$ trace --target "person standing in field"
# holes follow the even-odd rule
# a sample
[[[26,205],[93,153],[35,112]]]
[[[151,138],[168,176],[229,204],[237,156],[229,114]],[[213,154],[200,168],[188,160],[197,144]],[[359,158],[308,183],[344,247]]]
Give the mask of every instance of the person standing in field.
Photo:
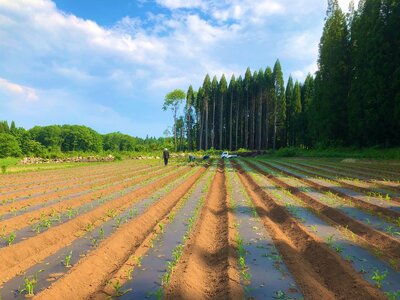
[[[169,156],[169,152],[167,148],[166,147],[163,151],[163,157],[165,166],[169,165],[168,164]]]

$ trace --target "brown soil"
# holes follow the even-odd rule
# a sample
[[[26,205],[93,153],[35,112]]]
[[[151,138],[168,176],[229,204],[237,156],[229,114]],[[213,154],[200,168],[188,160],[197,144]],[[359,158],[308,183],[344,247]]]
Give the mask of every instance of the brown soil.
[[[374,212],[380,215],[386,216],[395,220],[400,217],[400,212],[392,210],[387,209],[387,208],[372,204],[346,194],[335,189],[332,189],[327,186],[324,186],[316,182],[312,179],[300,178],[302,177],[290,173],[275,167],[265,162],[259,162],[269,168],[282,173],[288,176],[296,178],[308,185],[312,187],[321,191],[330,192],[342,198],[352,202],[355,206],[361,209],[369,211]],[[267,173],[256,166],[252,162],[251,165],[258,168],[256,169],[273,180],[277,180],[277,182],[285,184],[283,181]],[[300,190],[298,194],[304,194]],[[287,185],[283,187],[286,188]]]
[[[7,174],[0,176],[0,185],[7,189],[16,190],[27,188],[33,188],[37,186],[51,184],[54,182],[57,183],[63,180],[70,180],[76,178],[84,177],[87,175],[114,172],[118,173],[121,168],[121,163],[112,163],[110,164],[102,164],[87,166],[81,166],[78,168],[69,168],[53,170],[45,170],[14,174]],[[138,163],[124,162],[123,169],[131,168],[133,169],[146,165],[142,163]],[[151,163],[147,163],[148,166],[152,165]],[[0,192],[4,192],[3,187]]]
[[[126,283],[130,279],[128,276],[128,272],[133,270],[138,267],[138,259],[146,255],[146,254],[150,249],[153,245],[153,241],[157,238],[158,234],[162,233],[159,226],[155,226],[152,231],[140,245],[130,256],[126,262],[107,280],[113,282],[119,281],[122,285]],[[108,297],[113,296],[115,292],[112,286],[107,283],[102,289],[91,295],[89,299],[96,300],[101,300]],[[158,224],[168,224],[171,220],[171,216],[178,212],[181,206],[185,201],[186,196],[179,200],[179,201],[166,217],[164,219],[160,220]],[[190,194],[194,187],[194,184],[191,189],[186,193],[186,195]],[[134,280],[134,273],[133,278]]]
[[[4,282],[19,274],[39,261],[54,253],[83,234],[88,223],[98,226],[107,220],[107,211],[114,209],[119,210],[123,210],[132,205],[132,203],[150,195],[168,184],[168,183],[189,171],[191,167],[186,167],[165,177],[150,183],[128,194],[122,196],[78,217],[58,226],[50,228],[49,230],[39,235],[20,242],[16,244],[0,249],[0,277]]]
[[[23,208],[48,202],[55,199],[81,193],[90,189],[95,189],[103,185],[108,185],[112,181],[116,179],[121,180],[128,178],[135,174],[138,171],[132,171],[128,173],[118,177],[112,175],[106,178],[98,180],[97,182],[88,182],[79,184],[67,189],[48,193],[46,187],[42,187],[41,190],[42,195],[18,201],[18,202],[6,204],[7,205],[0,206],[0,215],[23,209]]]
[[[318,200],[304,192],[300,191],[299,189],[289,185],[282,180],[269,174],[253,163],[247,162],[249,165],[260,173],[267,177],[278,186],[291,192],[295,196],[299,198],[310,207],[322,218],[329,223],[336,225],[338,225],[351,231],[368,244],[370,248],[379,249],[383,253],[382,257],[388,261],[393,260],[400,262],[400,241],[384,233],[366,225],[352,218],[337,210],[322,203]],[[267,164],[266,165],[271,168],[273,167]]]
[[[165,293],[165,299],[243,299],[243,292],[240,286],[239,277],[235,261],[236,256],[229,257],[236,251],[232,248],[232,233],[228,232],[233,228],[233,215],[228,216],[228,208],[226,188],[226,181],[223,164],[220,164],[208,193],[205,205],[203,209],[196,227],[187,244],[178,265],[173,272],[170,283],[166,288]]]
[[[69,178],[59,178],[50,182],[46,182],[46,184],[33,184],[29,185],[29,188],[24,188],[18,187],[17,191],[14,187],[6,187],[1,190],[2,194],[3,192],[10,192],[6,194],[0,195],[0,201],[6,199],[14,199],[25,196],[38,194],[43,191],[43,188],[45,188],[47,193],[50,193],[60,187],[60,182],[62,182],[62,188],[70,188],[83,182],[91,182],[99,179],[103,179],[112,177],[118,175],[122,175],[133,171],[125,168],[122,170],[110,170],[104,171],[90,172],[75,174]],[[136,170],[144,169],[148,166],[139,166],[133,169]]]
[[[360,183],[366,187],[356,185],[356,183],[352,184],[347,180],[341,180],[339,179],[334,181],[339,181],[348,187],[358,189],[364,192],[368,192],[372,191],[368,189],[368,185],[371,188],[377,187],[378,188],[387,189],[399,192],[400,188],[395,186],[386,184],[382,184],[378,182],[364,179],[360,179]],[[322,170],[315,166],[304,165],[304,164],[297,162],[290,162],[290,164],[297,169],[301,169],[302,172],[315,176],[313,171],[324,174],[328,174],[333,176],[342,177],[344,176],[342,172],[339,172],[334,169],[324,165],[324,166],[330,170]],[[350,171],[345,174],[349,177],[354,175]],[[394,200],[400,202],[400,198],[391,198]]]
[[[114,272],[115,272],[128,260],[130,256],[146,239],[152,233],[158,222],[168,215],[173,208],[179,201],[191,188],[205,171],[205,168],[201,168],[181,185],[177,188],[169,193],[160,200],[151,206],[146,212],[130,222],[124,225],[114,234],[109,238],[100,244],[98,248],[91,252],[76,265],[65,276],[55,283],[48,289],[37,295],[36,299],[86,299],[98,291],[102,289]]]
[[[384,170],[380,169],[372,169],[368,168],[360,167],[352,163],[344,164],[346,163],[336,163],[336,164],[329,162],[323,162],[323,165],[330,168],[342,170],[343,171],[357,173],[365,176],[369,176],[378,179],[383,179],[381,178],[398,180],[400,175],[395,175],[386,173]]]
[[[134,185],[152,178],[154,178],[163,174],[164,174],[171,169],[162,167],[153,170],[143,170],[130,174],[135,176],[130,180],[116,185],[111,185],[122,178],[113,178],[113,181],[109,182],[106,187],[94,190],[94,191],[84,195],[76,197],[51,205],[17,216],[13,218],[2,221],[0,221],[0,228],[2,228],[2,234],[7,234],[38,222],[44,216],[50,216],[54,213],[66,212],[66,209],[75,208],[104,196],[117,192]],[[157,170],[162,168],[162,170]]]
[[[287,212],[285,208],[276,201],[252,179],[250,175],[245,172],[236,164],[234,164],[240,179],[251,197],[259,215],[264,223],[266,229],[270,234],[274,240],[275,244],[284,258],[285,263],[300,287],[306,299],[385,299],[384,294],[363,279],[360,274],[354,271],[350,264],[344,261],[317,237],[308,231]]]

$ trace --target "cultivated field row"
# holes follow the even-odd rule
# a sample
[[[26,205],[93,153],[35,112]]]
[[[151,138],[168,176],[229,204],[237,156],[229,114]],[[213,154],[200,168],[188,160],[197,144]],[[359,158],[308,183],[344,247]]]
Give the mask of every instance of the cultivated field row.
[[[2,178],[5,190],[13,201],[6,201],[0,208],[0,228],[3,240],[0,246],[0,294],[3,299],[23,299],[27,294],[37,299],[104,299],[115,297],[126,299],[160,298],[173,299],[239,299],[251,297],[258,299],[395,299],[400,296],[400,203],[396,168],[357,164],[347,172],[339,163],[308,160],[272,160],[238,159],[230,161],[216,161],[201,165],[161,166],[154,162],[115,163],[64,170],[46,172],[55,176],[53,180],[40,176],[42,172],[13,175],[8,183]],[[389,177],[374,178],[368,175],[369,170],[384,175]],[[23,179],[38,178],[24,185]]]

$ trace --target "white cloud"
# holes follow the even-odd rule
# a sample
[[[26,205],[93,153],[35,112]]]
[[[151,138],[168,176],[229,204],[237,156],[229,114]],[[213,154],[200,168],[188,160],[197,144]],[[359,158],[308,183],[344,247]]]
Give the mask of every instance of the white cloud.
[[[170,9],[174,9],[191,8],[205,8],[206,6],[206,4],[201,0],[156,0],[157,3]]]
[[[21,85],[11,82],[6,79],[0,77],[0,89],[23,98],[23,100],[27,101],[28,102],[35,102],[38,98],[37,94],[35,90],[35,89]]]
[[[318,45],[326,3],[320,0],[293,1],[289,0],[187,0],[155,0],[158,4],[169,9],[164,14],[158,14],[150,12],[141,18],[124,17],[112,27],[104,28],[92,20],[87,20],[61,12],[51,0],[0,0],[0,75],[25,84],[18,93],[10,90],[10,82],[4,79],[0,83],[0,89],[11,95],[40,103],[33,108],[17,106],[21,104],[11,96],[8,107],[17,117],[18,109],[39,123],[43,120],[58,122],[56,117],[69,123],[75,122],[95,124],[99,128],[115,128],[133,134],[145,134],[160,124],[159,136],[166,127],[166,115],[160,111],[165,93],[174,88],[186,89],[190,83],[196,88],[201,85],[205,74],[221,76],[224,72],[228,81],[232,73],[242,75],[247,66],[257,70],[273,64],[278,56],[285,67],[285,76],[291,69],[295,78],[303,78],[310,68],[316,62]],[[106,115],[112,116],[107,122]],[[33,118],[33,111],[38,115]],[[61,116],[62,111],[66,117]]]

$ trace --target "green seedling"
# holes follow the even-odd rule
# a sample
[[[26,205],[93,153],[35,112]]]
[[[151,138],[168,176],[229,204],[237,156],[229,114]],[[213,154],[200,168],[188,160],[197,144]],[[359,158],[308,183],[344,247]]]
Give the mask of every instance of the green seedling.
[[[124,218],[120,217],[116,219],[116,222],[115,227],[118,228],[119,228],[122,223],[123,219]]]
[[[104,228],[100,228],[99,235],[99,239],[102,240],[103,240],[105,235],[104,230]]]
[[[70,266],[71,268],[71,264],[70,264],[72,256],[72,251],[69,251],[71,252],[67,255],[66,256],[63,263],[64,263],[65,267],[69,268]]]
[[[126,270],[125,271],[127,275],[127,277],[130,281],[132,278],[132,274],[134,270],[134,268],[130,268]]]
[[[313,232],[317,232],[317,226],[315,225],[313,225],[312,224],[311,229]]]
[[[117,214],[116,210],[114,209],[109,209],[106,214],[108,217],[114,219],[114,218]]]
[[[359,273],[364,274],[368,273],[366,272],[368,271],[366,271],[364,266],[361,266]]]
[[[26,292],[27,294],[27,296],[33,296],[34,294],[34,290],[38,280],[37,279],[37,275],[38,273],[43,271],[44,270],[39,270],[31,277],[25,276],[24,279],[24,284],[23,282],[24,288],[20,291],[21,293]]]
[[[382,286],[383,281],[384,281],[388,274],[388,272],[387,270],[381,273],[380,274],[379,270],[375,270],[372,277],[370,278],[373,280],[377,283],[377,287],[380,289]]]
[[[73,209],[72,208],[68,208],[67,211],[67,215],[68,219],[71,219],[73,216]]]
[[[141,261],[142,263],[142,258],[144,257],[137,257],[136,259],[136,263],[138,267],[141,267],[142,266]]]
[[[117,297],[119,297],[127,293],[129,290],[122,291],[121,289],[122,287],[120,282],[118,281],[120,280],[116,280],[115,284],[114,282],[113,284],[110,280],[110,285],[111,283],[114,289],[115,295]]]
[[[86,224],[85,230],[86,232],[90,232],[94,229],[94,225],[91,223],[87,223],[89,224]]]
[[[333,234],[331,235],[326,238],[328,245],[332,247],[333,246],[334,236]]]
[[[7,166],[6,165],[2,165],[1,168],[3,174],[5,174],[7,170]]]
[[[10,234],[7,240],[8,245],[10,246],[14,242],[16,237],[16,232],[15,234],[14,232]]]
[[[52,225],[52,223],[50,219],[48,218],[44,219],[43,219],[41,223],[42,223],[42,227],[50,228]]]
[[[339,245],[334,245],[333,247],[335,251],[339,253],[343,252],[343,247]]]
[[[159,223],[158,226],[160,230],[161,233],[165,232],[164,231],[164,224],[163,223]]]
[[[37,225],[34,225],[32,229],[34,230],[32,231],[35,231],[38,235],[40,233],[41,229],[41,225],[39,224],[35,224]]]
[[[92,247],[94,247],[94,248],[98,246],[99,242],[98,239],[94,238],[91,239]]]
[[[396,300],[400,299],[400,290],[395,291],[385,292],[385,294],[389,300]]]

